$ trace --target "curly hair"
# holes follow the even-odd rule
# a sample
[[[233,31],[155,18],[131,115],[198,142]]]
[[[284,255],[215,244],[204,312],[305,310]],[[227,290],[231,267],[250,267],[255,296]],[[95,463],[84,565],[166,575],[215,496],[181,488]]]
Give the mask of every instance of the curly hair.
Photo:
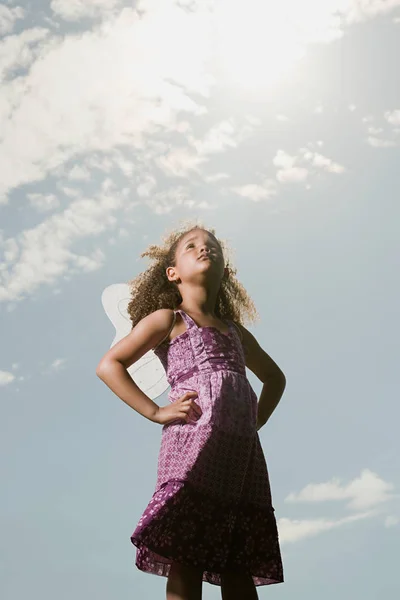
[[[220,246],[226,265],[229,269],[229,277],[222,279],[216,300],[215,313],[218,318],[231,320],[243,324],[243,316],[252,323],[258,320],[259,316],[252,300],[245,289],[235,276],[237,270],[231,267],[227,259],[229,252],[224,241],[216,238],[214,228],[206,228],[199,220],[182,222],[174,231],[164,234],[162,245],[151,245],[139,257],[148,256],[153,262],[152,266],[127,283],[130,288],[131,296],[127,309],[133,328],[142,318],[159,309],[166,308],[174,309],[183,301],[176,283],[169,281],[165,271],[168,267],[176,265],[176,251],[180,240],[187,233],[195,229],[202,229],[212,234]]]

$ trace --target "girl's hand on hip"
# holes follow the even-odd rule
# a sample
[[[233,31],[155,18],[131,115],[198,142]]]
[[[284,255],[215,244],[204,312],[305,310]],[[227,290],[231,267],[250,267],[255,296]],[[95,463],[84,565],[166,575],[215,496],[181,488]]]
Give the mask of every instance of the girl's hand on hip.
[[[166,406],[158,408],[153,421],[159,424],[164,425],[169,424],[177,420],[182,420],[187,423],[191,420],[190,413],[191,409],[195,415],[195,421],[203,414],[200,406],[192,399],[198,396],[198,392],[192,391],[194,392],[187,392],[175,401]]]

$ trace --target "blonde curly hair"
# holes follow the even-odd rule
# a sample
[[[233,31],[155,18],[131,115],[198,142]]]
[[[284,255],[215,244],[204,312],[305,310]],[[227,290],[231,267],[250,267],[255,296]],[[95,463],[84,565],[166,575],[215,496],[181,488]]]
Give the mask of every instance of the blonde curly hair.
[[[181,238],[189,232],[195,229],[201,229],[211,233],[219,244],[224,257],[225,264],[229,269],[229,277],[222,279],[216,302],[215,313],[218,318],[231,320],[243,325],[243,317],[252,323],[260,319],[254,304],[242,284],[235,277],[237,270],[231,267],[228,260],[229,251],[224,241],[216,238],[214,228],[207,228],[197,220],[183,222],[174,230],[169,233],[164,234],[162,245],[150,245],[140,256],[141,258],[147,256],[153,261],[152,265],[134,279],[128,282],[131,294],[131,299],[128,304],[127,311],[132,323],[132,329],[142,318],[159,309],[166,308],[175,310],[182,300],[177,284],[168,280],[166,269],[171,266],[176,266],[176,251]]]

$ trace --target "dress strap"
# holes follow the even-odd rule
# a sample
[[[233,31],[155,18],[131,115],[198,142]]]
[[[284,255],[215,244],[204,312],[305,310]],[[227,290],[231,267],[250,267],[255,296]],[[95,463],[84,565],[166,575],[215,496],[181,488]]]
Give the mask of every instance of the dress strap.
[[[175,311],[180,313],[180,315],[185,322],[187,326],[188,329],[194,327],[197,329],[199,329],[199,328],[193,319],[182,309],[178,309]]]
[[[243,337],[242,332],[235,322],[234,321],[230,321],[235,327],[239,334],[239,335],[241,342],[243,341]]]
[[[202,328],[198,326],[194,320],[184,311],[181,309],[177,309],[176,313],[177,312],[179,312],[181,316],[186,323],[188,328],[194,327],[198,330],[201,330]],[[235,327],[239,335],[240,340],[241,342],[243,341],[243,337],[242,332],[235,322],[231,320],[224,319],[220,319],[227,324],[230,329],[231,324]]]
[[[164,338],[152,349],[153,351],[157,348],[167,339],[171,332],[175,324],[176,320],[176,311],[174,311],[173,314],[173,318],[171,326],[168,332]]]

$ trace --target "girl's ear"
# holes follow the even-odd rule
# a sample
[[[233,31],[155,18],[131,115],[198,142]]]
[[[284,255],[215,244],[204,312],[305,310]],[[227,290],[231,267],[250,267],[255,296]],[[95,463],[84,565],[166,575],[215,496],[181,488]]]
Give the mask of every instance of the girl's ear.
[[[178,277],[174,279],[169,279],[168,275],[173,277],[176,275],[172,272],[174,271],[170,271],[171,267],[168,267],[166,270],[167,279],[172,283],[181,283],[181,281],[179,277]]]
[[[168,280],[170,281],[172,281],[168,278],[174,275],[173,271],[171,269],[173,268],[169,267],[166,270],[166,275]]]

